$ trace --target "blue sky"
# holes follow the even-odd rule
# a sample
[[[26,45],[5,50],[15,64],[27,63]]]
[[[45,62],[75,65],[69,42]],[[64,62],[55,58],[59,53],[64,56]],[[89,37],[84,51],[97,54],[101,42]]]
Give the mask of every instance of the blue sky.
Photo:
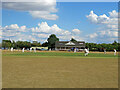
[[[21,38],[25,35],[30,35],[27,37],[24,39],[30,41],[29,37],[34,39],[30,40],[36,40],[42,42],[46,41],[47,37],[49,37],[50,34],[54,33],[54,29],[56,33],[55,33],[59,38],[60,36],[60,40],[70,40],[72,37],[78,40],[83,40],[89,42],[104,43],[110,43],[117,39],[117,32],[115,27],[117,27],[116,23],[110,23],[116,21],[116,17],[114,17],[110,16],[109,12],[113,13],[110,15],[116,15],[116,14],[118,11],[118,3],[116,2],[71,2],[57,2],[51,6],[51,11],[48,11],[50,16],[46,15],[46,13],[45,12],[46,17],[44,19],[44,14],[43,12],[37,13],[37,14],[34,12],[30,13],[29,11],[17,8],[15,8],[14,3],[13,5],[14,7],[9,7],[9,3],[5,4],[3,4],[2,15],[2,26],[4,30],[3,31],[3,39],[20,40],[25,40],[23,39]],[[14,32],[15,33],[21,34],[21,36],[17,37],[15,34],[11,36],[10,35],[6,35],[8,31],[8,29],[10,29],[12,30],[9,30],[9,34]],[[17,30],[22,26],[26,26],[25,31],[23,31]],[[48,27],[52,28],[47,30],[50,30],[50,32],[44,31],[45,28],[46,31]],[[38,24],[39,23],[42,25],[39,26],[44,28],[40,28],[39,28]],[[110,31],[114,31],[115,34],[112,35],[113,32]],[[51,17],[52,14],[54,14],[55,15]],[[93,21],[97,19],[97,22]],[[43,24],[41,24],[43,22],[47,22]],[[45,26],[46,23],[47,23],[48,26]],[[54,24],[58,26],[54,27]],[[111,24],[114,27],[110,27]],[[55,30],[58,28],[59,31]],[[96,18],[95,17],[94,19],[95,15],[97,15]],[[8,26],[6,29],[5,26]],[[64,32],[62,35],[61,32]],[[57,10],[53,10],[53,8],[55,9]],[[37,27],[38,27],[38,29],[35,29]],[[34,5],[33,4],[34,7],[33,8],[36,6]],[[105,14],[106,16],[102,15]],[[34,28],[34,29],[33,31],[32,28]],[[40,9],[42,7],[41,5]],[[93,13],[92,13],[91,11],[93,11]],[[91,16],[90,13],[90,11],[91,12]],[[109,35],[106,34],[109,33]],[[41,31],[43,30],[44,32]],[[12,28],[11,26],[12,24]]]

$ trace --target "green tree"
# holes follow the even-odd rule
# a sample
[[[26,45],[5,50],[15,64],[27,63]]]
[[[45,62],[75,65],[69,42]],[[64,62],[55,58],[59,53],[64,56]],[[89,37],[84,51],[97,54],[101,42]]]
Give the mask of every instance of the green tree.
[[[16,45],[18,49],[23,49],[21,48],[25,47],[23,41],[18,41],[17,40]]]
[[[48,47],[48,42],[46,42],[42,44],[42,47]]]
[[[48,48],[52,50],[55,49],[55,42],[60,40],[58,39],[60,38],[57,38],[55,34],[51,34],[49,38],[47,39],[48,43]]]
[[[33,41],[32,45],[30,46],[35,47],[40,47],[41,45],[41,43],[36,41]]]
[[[8,48],[9,50],[12,46],[12,44],[11,40],[2,40],[2,46],[4,49]]]
[[[118,45],[117,41],[115,41],[111,44],[114,45]]]
[[[72,37],[70,41],[72,42],[76,42],[78,41],[73,38]]]

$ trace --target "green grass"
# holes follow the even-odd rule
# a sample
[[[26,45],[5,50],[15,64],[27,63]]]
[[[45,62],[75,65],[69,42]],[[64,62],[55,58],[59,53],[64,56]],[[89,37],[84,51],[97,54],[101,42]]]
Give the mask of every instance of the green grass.
[[[21,51],[9,52],[11,51],[3,51],[2,54],[2,87],[5,88],[118,88],[118,55],[116,56],[113,55],[113,53],[109,52],[106,54],[97,52],[95,53],[90,53],[89,56],[84,57],[84,53],[80,52],[81,53],[65,52],[35,52],[37,53],[31,52],[26,52],[22,53]]]
[[[2,65],[2,87],[5,88],[118,88],[118,59],[116,58],[87,58],[65,57],[67,58],[61,57],[23,57],[3,56]]]
[[[85,57],[84,55],[84,53],[78,53],[64,52],[35,52],[37,53],[31,52],[23,52],[25,53],[19,52],[3,52],[3,54],[1,55],[6,56],[25,56],[30,57],[28,56],[33,57],[62,57],[60,56],[67,57]],[[109,57],[111,58],[114,57],[112,58],[116,57],[117,59],[118,55],[114,56],[113,54],[109,54],[99,53],[89,53],[89,55],[87,56],[86,57],[94,57],[102,58],[106,57],[109,58]]]

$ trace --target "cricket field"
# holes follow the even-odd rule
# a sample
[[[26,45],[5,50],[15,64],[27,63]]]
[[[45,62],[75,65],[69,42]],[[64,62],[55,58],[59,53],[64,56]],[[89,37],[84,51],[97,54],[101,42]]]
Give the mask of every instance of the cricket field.
[[[89,55],[85,57],[83,52],[76,52],[78,53],[70,52],[66,52],[60,51],[62,52],[52,51],[47,51],[31,52],[25,51],[24,53],[20,51],[12,51],[14,52],[6,51],[2,51],[2,87],[5,88],[118,88],[118,55],[114,56],[112,52],[108,52],[105,54],[102,52],[90,52],[90,54]]]

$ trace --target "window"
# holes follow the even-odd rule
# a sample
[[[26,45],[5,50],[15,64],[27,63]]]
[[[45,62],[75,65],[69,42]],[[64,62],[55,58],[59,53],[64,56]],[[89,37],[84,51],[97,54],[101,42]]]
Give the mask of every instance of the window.
[[[80,43],[78,44],[82,44],[84,43]]]

